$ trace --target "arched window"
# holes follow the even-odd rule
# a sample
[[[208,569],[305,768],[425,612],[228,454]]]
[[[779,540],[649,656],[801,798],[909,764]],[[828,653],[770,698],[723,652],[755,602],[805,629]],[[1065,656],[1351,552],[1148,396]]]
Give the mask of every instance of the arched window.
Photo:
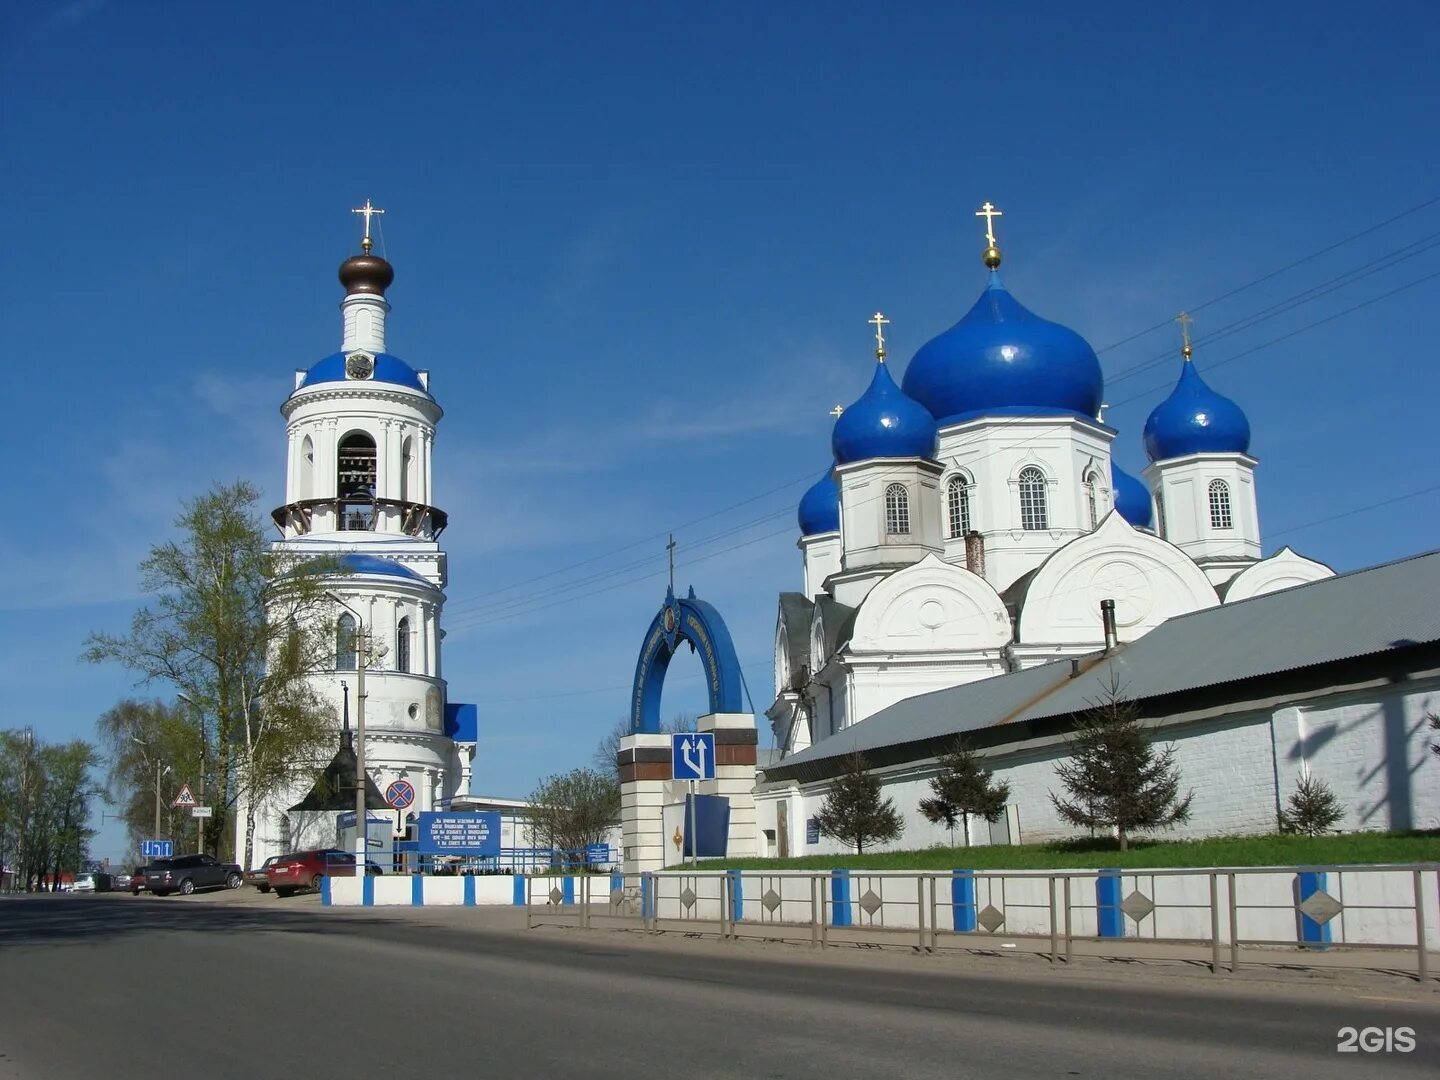
[[[1225,481],[1217,479],[1210,482],[1208,489],[1210,524],[1213,529],[1229,529],[1233,527],[1232,507],[1229,488]]]
[[[355,670],[357,666],[357,644],[356,621],[349,613],[343,613],[337,622],[335,660],[336,670]]]
[[[315,494],[314,481],[314,445],[311,437],[307,434],[302,442],[300,462],[300,472],[298,497],[303,500],[313,498]]]
[[[413,440],[410,436],[403,439],[401,455],[400,492],[400,500],[405,501],[414,499],[418,486],[413,475],[414,463]]]
[[[972,530],[970,510],[970,486],[965,477],[957,476],[950,480],[947,486],[947,521],[950,539],[962,538]]]
[[[411,672],[411,623],[408,616],[400,619],[397,624],[396,659],[396,670],[400,672]]]
[[[1098,498],[1099,478],[1097,474],[1092,471],[1087,474],[1084,479],[1084,485],[1089,529],[1093,530],[1098,524]]]
[[[352,432],[342,439],[338,448],[336,491],[340,500],[340,528],[344,530],[369,530],[373,524],[377,469],[376,445],[372,437],[364,432]]]
[[[887,487],[885,495],[886,517],[886,533],[892,535],[903,535],[910,533],[910,519],[908,503],[908,493],[904,485],[896,483]]]
[[[1028,466],[1019,473],[1018,482],[1022,529],[1031,531],[1048,529],[1048,518],[1046,480],[1042,470],[1033,466]]]

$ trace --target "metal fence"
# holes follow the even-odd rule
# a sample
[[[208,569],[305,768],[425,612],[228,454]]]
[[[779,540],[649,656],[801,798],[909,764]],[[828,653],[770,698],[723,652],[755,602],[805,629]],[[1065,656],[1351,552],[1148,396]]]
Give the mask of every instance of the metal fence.
[[[1296,963],[1296,952],[1309,954],[1303,963],[1403,970],[1421,980],[1432,977],[1440,935],[1435,914],[1440,905],[1440,863],[1383,866],[1341,866],[1022,872],[957,871],[939,872],[690,871],[576,875],[569,887],[540,876],[526,881],[527,925],[598,925],[604,922],[663,932],[807,941],[814,945],[899,945],[926,952],[948,949],[1037,952],[1053,962],[1070,961],[1077,955],[1181,960],[1232,973],[1245,964]]]

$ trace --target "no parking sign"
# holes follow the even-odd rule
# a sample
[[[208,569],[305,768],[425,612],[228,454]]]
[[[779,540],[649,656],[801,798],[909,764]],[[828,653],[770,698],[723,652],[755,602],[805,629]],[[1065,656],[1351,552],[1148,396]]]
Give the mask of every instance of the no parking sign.
[[[407,780],[401,779],[393,782],[386,788],[385,799],[390,806],[398,810],[404,810],[410,807],[415,801],[415,790],[413,784]]]

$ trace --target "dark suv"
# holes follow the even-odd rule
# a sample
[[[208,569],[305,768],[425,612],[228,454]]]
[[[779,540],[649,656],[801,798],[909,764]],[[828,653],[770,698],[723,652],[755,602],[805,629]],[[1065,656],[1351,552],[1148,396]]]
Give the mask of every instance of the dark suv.
[[[195,854],[157,860],[144,868],[145,887],[159,897],[177,891],[186,895],[202,889],[223,888],[238,888],[244,881],[239,865],[220,862],[208,854]]]

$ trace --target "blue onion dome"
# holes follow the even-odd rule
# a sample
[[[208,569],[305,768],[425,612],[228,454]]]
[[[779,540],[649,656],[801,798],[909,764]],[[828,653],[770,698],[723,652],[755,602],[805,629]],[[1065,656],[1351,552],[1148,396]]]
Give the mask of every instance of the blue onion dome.
[[[882,358],[878,363],[870,386],[857,402],[842,412],[833,429],[832,448],[836,462],[841,464],[877,458],[915,457],[932,457],[936,449],[937,429],[934,419],[924,406],[905,394],[895,383]]]
[[[1152,524],[1153,506],[1150,491],[1141,480],[1119,468],[1112,457],[1111,464],[1111,478],[1115,510],[1131,525],[1138,528],[1149,528]]]
[[[1143,435],[1146,452],[1152,462],[1198,453],[1244,453],[1248,451],[1250,440],[1250,426],[1245,414],[1236,403],[1211,389],[1202,379],[1192,360],[1187,355],[1177,384],[1170,396],[1151,412],[1144,427]]]
[[[1036,316],[1015,299],[992,270],[990,283],[969,312],[956,324],[925,344],[913,357],[902,381],[905,392],[923,404],[941,425],[987,415],[1075,415],[1094,419],[1102,402],[1103,376],[1099,360],[1090,345],[1075,331]]]
[[[840,490],[831,465],[817,482],[805,492],[798,507],[798,521],[802,537],[839,531],[840,525]]]

